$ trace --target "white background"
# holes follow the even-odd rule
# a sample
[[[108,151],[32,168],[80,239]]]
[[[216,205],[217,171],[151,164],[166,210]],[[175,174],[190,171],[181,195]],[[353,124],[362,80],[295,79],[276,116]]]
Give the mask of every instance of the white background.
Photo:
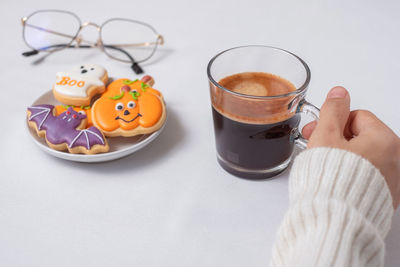
[[[312,74],[308,95],[309,100],[320,107],[328,90],[335,85],[343,85],[350,90],[353,109],[370,109],[399,135],[400,131],[399,101],[400,95],[400,1],[213,1],[143,0],[119,1],[21,1],[1,0],[0,5],[1,44],[0,71],[1,91],[0,104],[2,125],[0,135],[0,266],[264,266],[268,264],[276,230],[287,208],[287,171],[276,179],[256,182],[236,178],[223,171],[216,162],[206,71],[208,60],[219,51],[238,45],[263,44],[281,47],[297,54],[309,64]],[[98,50],[69,50],[56,53],[38,65],[33,65],[34,58],[23,58],[21,52],[28,50],[23,42],[20,18],[36,10],[50,8],[65,9],[75,12],[85,21],[101,23],[110,17],[127,17],[148,22],[165,36],[165,45],[151,62],[142,67],[156,79],[155,88],[162,91],[168,104],[169,116],[165,130],[152,144],[135,154],[116,161],[99,164],[80,164],[54,158],[44,153],[35,146],[25,126],[26,107],[52,86],[56,72],[68,70],[71,66],[82,63],[95,63],[105,66],[113,77],[135,78],[128,65],[110,59]],[[387,246],[386,266],[393,267],[400,264],[400,216],[397,210],[392,228],[386,240]],[[82,34],[93,37],[95,28],[88,28]]]

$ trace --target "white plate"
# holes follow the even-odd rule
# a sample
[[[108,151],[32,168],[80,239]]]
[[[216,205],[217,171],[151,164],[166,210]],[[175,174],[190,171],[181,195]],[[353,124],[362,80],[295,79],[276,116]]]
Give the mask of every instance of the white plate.
[[[131,154],[141,149],[153,141],[162,131],[165,125],[165,121],[163,125],[158,131],[149,134],[130,137],[117,137],[107,138],[110,148],[109,152],[92,155],[78,154],[74,154],[67,152],[54,150],[47,146],[44,138],[40,138],[33,129],[30,128],[26,122],[26,124],[35,143],[45,152],[53,156],[67,160],[81,162],[102,162],[114,160]],[[44,104],[57,105],[61,104],[54,98],[51,90],[50,90],[38,98],[32,105]]]

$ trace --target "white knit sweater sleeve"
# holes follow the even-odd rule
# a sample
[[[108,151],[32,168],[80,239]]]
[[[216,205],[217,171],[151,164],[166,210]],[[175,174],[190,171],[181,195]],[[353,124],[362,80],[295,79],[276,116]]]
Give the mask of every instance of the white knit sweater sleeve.
[[[290,201],[289,208],[279,229],[272,254],[271,266],[288,266],[303,267],[322,266],[336,267],[357,266],[384,266],[384,239],[390,229],[393,213],[392,198],[383,176],[369,161],[353,153],[339,149],[327,148],[315,148],[306,150],[295,159],[290,175],[289,188],[289,195]]]

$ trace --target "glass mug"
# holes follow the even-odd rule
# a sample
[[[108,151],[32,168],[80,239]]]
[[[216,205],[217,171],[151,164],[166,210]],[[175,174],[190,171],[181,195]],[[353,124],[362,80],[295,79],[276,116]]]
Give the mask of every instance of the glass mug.
[[[310,79],[310,69],[304,61],[294,54],[282,49],[268,46],[252,45],[232,48],[224,51],[213,57],[208,64],[207,71],[209,82],[218,162],[228,172],[239,177],[251,179],[261,179],[273,177],[286,169],[291,160],[295,143],[304,149],[307,145],[307,141],[302,136],[298,128],[300,121],[300,113],[310,114],[316,121],[319,116],[319,109],[305,100],[305,96]],[[277,83],[269,83],[270,89],[279,89],[280,83],[287,80],[294,90],[282,94],[266,96],[260,95],[248,95],[241,92],[230,90],[221,85],[221,79],[240,73],[265,73],[277,79]]]

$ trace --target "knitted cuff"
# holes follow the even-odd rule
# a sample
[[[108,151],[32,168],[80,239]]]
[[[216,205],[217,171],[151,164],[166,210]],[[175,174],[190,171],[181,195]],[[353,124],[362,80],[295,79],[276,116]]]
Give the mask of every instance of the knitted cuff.
[[[388,187],[380,171],[367,160],[358,155],[351,152],[339,149],[321,147],[305,150],[295,159],[290,175],[289,189],[290,205],[292,206],[304,200],[319,200],[332,199],[340,202],[344,202],[363,216],[376,228],[382,239],[386,236],[390,228],[392,216],[394,212],[391,195]]]

